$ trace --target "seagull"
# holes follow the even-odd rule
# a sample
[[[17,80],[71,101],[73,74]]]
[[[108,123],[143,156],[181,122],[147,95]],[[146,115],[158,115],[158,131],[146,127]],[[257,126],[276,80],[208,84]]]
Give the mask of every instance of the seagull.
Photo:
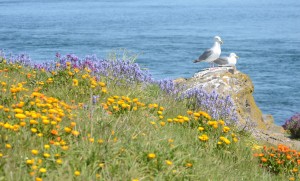
[[[237,60],[239,57],[234,53],[230,53],[229,57],[221,57],[215,60],[214,63],[218,64],[219,65],[234,66],[236,65],[237,61]]]
[[[213,61],[219,58],[219,57],[221,53],[221,46],[219,45],[223,44],[223,43],[220,37],[219,36],[215,36],[214,39],[214,45],[209,49],[207,49],[202,55],[201,54],[197,60],[194,60],[194,63],[201,62],[208,62],[213,64]]]

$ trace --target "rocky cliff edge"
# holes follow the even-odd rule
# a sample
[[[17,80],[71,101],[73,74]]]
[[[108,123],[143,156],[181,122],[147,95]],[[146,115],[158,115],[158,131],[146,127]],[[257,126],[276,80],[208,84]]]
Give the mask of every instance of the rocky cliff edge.
[[[273,119],[272,115],[264,115],[257,105],[254,99],[253,94],[254,90],[254,86],[249,76],[231,67],[216,67],[218,68],[204,70],[197,73],[191,78],[187,79],[181,78],[175,80],[175,82],[186,87],[186,89],[195,88],[202,88],[208,92],[215,90],[219,95],[225,96],[230,95],[235,105],[240,126],[244,127],[251,131],[251,132],[255,138],[275,144],[283,143],[291,147],[300,148],[298,141],[295,141],[288,138],[284,132],[281,126],[275,125]]]

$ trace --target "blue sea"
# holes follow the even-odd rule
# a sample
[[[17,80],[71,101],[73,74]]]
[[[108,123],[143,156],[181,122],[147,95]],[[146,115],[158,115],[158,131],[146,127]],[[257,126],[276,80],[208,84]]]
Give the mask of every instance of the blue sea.
[[[28,53],[33,60],[39,62],[53,60],[57,51],[63,54],[72,53],[82,57],[86,55],[96,54],[100,58],[106,58],[109,52],[124,48],[139,55],[137,61],[142,67],[149,69],[154,78],[159,79],[184,77],[188,78],[201,69],[208,67],[206,63],[193,64],[192,60],[196,59],[204,50],[212,46],[214,36],[219,35],[223,40],[222,55],[227,55],[231,52],[235,52],[240,58],[237,65],[237,69],[247,74],[252,78],[255,88],[254,96],[258,105],[265,114],[273,114],[275,121],[280,126],[285,120],[300,110],[300,0],[294,0],[277,1],[273,0],[215,0],[211,1],[189,0],[162,0],[158,1],[136,0],[52,0],[48,1],[36,0],[0,0],[0,49],[4,49],[5,53]]]

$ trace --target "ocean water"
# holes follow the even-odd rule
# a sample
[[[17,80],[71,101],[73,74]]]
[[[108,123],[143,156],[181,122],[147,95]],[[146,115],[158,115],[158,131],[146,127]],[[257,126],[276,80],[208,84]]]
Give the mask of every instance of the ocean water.
[[[240,58],[237,65],[237,69],[247,74],[252,78],[255,88],[254,96],[258,105],[265,114],[272,114],[277,124],[281,125],[288,118],[300,110],[300,0],[277,1],[273,0],[221,0],[207,1],[185,0],[163,0],[157,1],[135,0],[88,0],[84,1],[74,0],[52,0],[48,2],[40,0],[0,0],[0,48],[6,52],[21,53],[28,53],[34,61],[46,61],[53,60],[57,51],[63,54],[73,53],[79,56],[95,54],[99,57],[105,58],[109,52],[116,49],[123,48],[139,54],[137,61],[142,67],[148,68],[156,79],[184,77],[188,78],[201,69],[208,67],[206,63],[193,64],[192,60],[196,59],[204,50],[212,46],[213,36],[218,35],[223,38],[222,54],[227,55],[231,52],[235,52]]]

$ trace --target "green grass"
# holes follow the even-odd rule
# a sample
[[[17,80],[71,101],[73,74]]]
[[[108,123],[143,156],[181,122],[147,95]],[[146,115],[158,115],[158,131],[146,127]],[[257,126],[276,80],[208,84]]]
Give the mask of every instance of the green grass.
[[[169,123],[166,119],[175,118],[179,115],[188,116],[186,102],[175,101],[173,97],[167,95],[154,85],[143,86],[137,83],[130,85],[118,85],[108,78],[101,78],[106,84],[107,93],[103,93],[103,88],[98,85],[92,89],[90,78],[84,79],[81,77],[88,72],[82,71],[70,76],[67,70],[59,72],[55,75],[37,70],[35,75],[32,69],[0,63],[0,83],[4,82],[1,86],[0,113],[0,165],[0,180],[14,181],[19,180],[33,180],[41,178],[45,180],[128,180],[226,180],[230,181],[237,180],[283,180],[284,176],[272,174],[261,168],[251,149],[251,145],[254,141],[249,135],[235,133],[231,127],[230,133],[237,134],[238,142],[231,141],[230,145],[217,146],[218,137],[222,134],[221,127],[215,130],[209,127],[206,128],[210,139],[206,142],[200,141],[198,137],[202,134],[195,125],[188,123]],[[25,104],[19,108],[25,111],[35,111],[47,116],[49,120],[54,122],[55,118],[51,118],[49,108],[44,100],[50,100],[49,97],[53,97],[70,105],[65,107],[60,106],[65,115],[61,117],[62,121],[52,125],[43,123],[41,117],[37,118],[38,124],[34,125],[30,124],[30,120],[34,119],[30,114],[22,121],[15,116],[13,110],[21,101]],[[140,106],[136,111],[126,109],[117,113],[105,110],[102,103],[107,103],[108,98],[115,95],[129,97],[132,101],[135,97],[146,106]],[[70,127],[71,122],[77,123],[72,129],[80,132],[79,136],[75,136],[64,131],[64,127]],[[27,82],[22,85],[26,89],[16,93],[12,93],[10,88],[21,82]],[[45,96],[32,98],[31,93],[38,89]],[[91,95],[100,95],[96,104],[92,104]],[[160,107],[164,107],[163,118],[159,118],[157,112]],[[18,129],[5,128],[6,123],[17,125]],[[76,79],[80,82],[78,86],[73,86],[72,79]],[[34,156],[31,152],[32,148],[38,150],[39,154]],[[149,108],[148,104],[158,104],[158,108]],[[58,131],[59,135],[54,135],[49,132],[54,129]],[[149,153],[155,153],[155,158],[148,158]],[[33,165],[25,162],[30,159],[34,159]],[[49,153],[51,157],[45,158],[42,153]],[[53,78],[53,83],[47,83],[47,78]],[[41,173],[39,168],[46,168],[46,173]],[[37,128],[37,133],[32,133],[31,128]],[[56,164],[57,159],[61,159],[63,164]],[[80,176],[75,176],[74,171],[80,171]],[[43,145],[50,145],[50,149],[45,149]],[[20,126],[22,122],[26,123],[25,127]],[[39,98],[42,105],[37,106]],[[12,148],[7,148],[6,144],[10,144]],[[10,108],[6,113],[4,108]],[[55,144],[49,144],[50,139]],[[34,106],[29,104],[35,102]],[[42,132],[42,136],[37,134]],[[30,73],[31,77],[26,76]],[[38,83],[42,81],[43,85]]]

